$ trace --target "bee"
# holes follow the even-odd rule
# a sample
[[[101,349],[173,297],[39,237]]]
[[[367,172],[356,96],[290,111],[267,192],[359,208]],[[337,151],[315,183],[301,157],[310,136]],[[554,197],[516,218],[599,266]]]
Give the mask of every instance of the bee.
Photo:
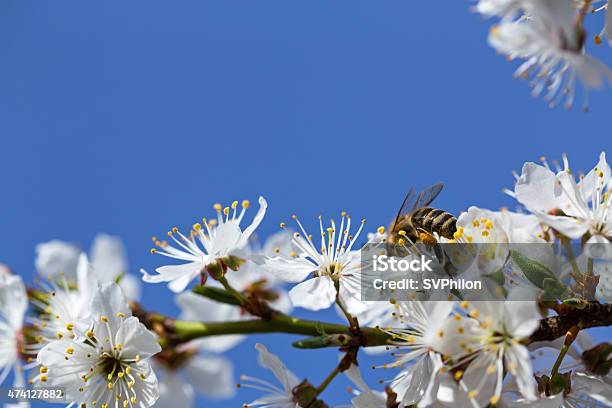
[[[443,183],[437,183],[422,191],[417,196],[413,187],[407,193],[394,221],[389,230],[388,243],[393,244],[404,242],[408,239],[414,244],[418,242],[422,242],[427,245],[435,245],[437,241],[433,233],[452,240],[457,229],[456,226],[457,219],[450,213],[440,209],[428,207],[439,194],[443,187]]]

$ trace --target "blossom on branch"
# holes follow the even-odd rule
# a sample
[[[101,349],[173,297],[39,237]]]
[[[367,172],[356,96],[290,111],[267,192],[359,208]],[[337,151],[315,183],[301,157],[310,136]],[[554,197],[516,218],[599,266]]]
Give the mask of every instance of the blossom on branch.
[[[207,267],[217,267],[218,262],[222,263],[221,267],[224,271],[228,266],[232,269],[238,269],[236,263],[240,264],[244,259],[243,250],[246,246],[249,239],[264,218],[268,204],[264,198],[260,196],[259,201],[260,207],[251,224],[242,231],[240,225],[250,204],[246,200],[242,202],[242,210],[237,212],[238,202],[234,201],[230,207],[223,208],[220,203],[214,206],[217,213],[217,218],[209,221],[204,219],[203,224],[195,223],[188,236],[184,236],[176,227],[167,233],[176,246],[171,246],[165,241],[160,241],[153,236],[153,241],[158,248],[150,251],[174,259],[188,262],[178,265],[167,265],[156,268],[157,275],[151,275],[141,268],[144,281],[150,283],[168,282],[169,289],[176,293],[180,293],[186,289],[189,283],[205,272]]]
[[[68,337],[48,343],[38,354],[39,374],[32,381],[46,386],[63,388],[67,399],[78,406],[98,406],[104,408],[120,406],[126,408],[147,408],[153,406],[159,396],[158,381],[151,367],[150,358],[161,351],[156,336],[134,317],[119,286],[113,283],[106,283],[100,287],[99,291],[91,301],[91,316],[83,321],[87,328],[84,332],[79,331],[82,324],[74,325],[75,335],[72,339]]]
[[[341,221],[339,229],[333,219],[328,227],[324,229],[322,217],[319,217],[320,239],[320,248],[315,247],[313,236],[308,233],[296,215],[292,217],[296,222],[301,232],[293,232],[292,243],[298,252],[295,257],[267,257],[265,261],[266,268],[280,279],[287,282],[300,283],[290,290],[289,295],[293,305],[312,310],[319,310],[328,308],[335,302],[337,292],[341,300],[350,310],[363,308],[359,300],[360,292],[360,274],[361,266],[359,250],[352,249],[362,230],[365,220],[362,220],[354,236],[350,234],[352,221],[350,216],[343,212],[341,216]],[[281,227],[285,228],[285,224],[281,223]]]

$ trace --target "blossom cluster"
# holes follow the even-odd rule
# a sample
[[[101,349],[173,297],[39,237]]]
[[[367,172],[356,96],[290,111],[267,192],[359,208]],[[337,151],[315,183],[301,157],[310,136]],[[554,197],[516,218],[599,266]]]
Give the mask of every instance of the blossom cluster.
[[[261,366],[271,371],[280,384],[242,375],[238,387],[252,387],[265,394],[244,406],[276,408],[326,407],[322,393],[337,374],[344,373],[355,385],[348,406],[360,408],[395,407],[478,407],[497,406],[550,407],[607,406],[612,405],[611,344],[595,342],[586,330],[594,325],[586,315],[562,332],[544,339],[539,334],[548,315],[576,317],[581,310],[604,310],[612,295],[612,270],[606,261],[612,260],[612,173],[603,152],[594,168],[585,175],[574,175],[565,156],[561,164],[526,163],[509,195],[515,198],[522,212],[497,211],[471,206],[458,217],[452,239],[434,231],[419,234],[429,244],[494,244],[495,253],[478,253],[474,264],[501,279],[504,295],[496,300],[481,301],[450,291],[446,299],[391,299],[385,302],[361,300],[362,248],[369,243],[387,243],[396,231],[380,227],[367,235],[365,219],[356,221],[346,213],[326,224],[321,216],[313,233],[295,214],[293,228],[281,222],[281,231],[259,245],[254,233],[264,219],[269,205],[262,196],[250,224],[246,225],[250,201],[214,204],[215,217],[193,224],[187,233],[172,227],[164,240],[153,237],[153,253],[173,260],[152,272],[140,270],[145,284],[165,283],[182,311],[177,320],[147,312],[138,302],[142,283],[129,273],[124,249],[120,239],[104,234],[97,236],[89,255],[70,243],[55,241],[39,244],[35,264],[42,281],[27,289],[20,276],[2,266],[0,276],[0,385],[12,375],[14,386],[46,386],[63,388],[69,406],[108,407],[195,406],[195,393],[217,399],[230,398],[236,390],[232,363],[222,354],[238,344],[248,333],[228,329],[232,323],[300,325],[300,320],[288,317],[294,307],[317,311],[334,307],[348,325],[334,334],[319,329],[317,335],[302,342],[310,347],[339,347],[342,357],[336,369],[317,387],[296,374],[262,344],[255,345]],[[530,18],[515,19],[529,2],[479,1],[478,8],[481,13],[503,15],[503,23],[531,30],[540,23],[537,8],[528,9]],[[386,363],[373,368],[393,371],[385,390],[372,389],[361,376],[358,350],[386,355]],[[513,244],[544,243],[545,253],[515,254]],[[409,252],[418,248],[405,231],[399,231],[399,244]],[[545,352],[553,355],[554,365],[537,362]],[[205,329],[215,324],[219,331],[208,336]]]
[[[572,0],[479,0],[474,7],[475,11],[486,17],[496,17],[500,21],[492,27],[489,36],[489,43],[495,50],[511,59],[519,58],[524,61],[514,73],[517,77],[529,80],[533,96],[543,95],[551,107],[562,104],[568,108],[572,107],[576,98],[576,88],[581,83],[584,102],[584,110],[588,109],[588,92],[592,89],[599,89],[612,82],[612,71],[604,64],[585,51],[590,41],[597,45],[607,42],[612,45],[612,19],[608,1]],[[588,15],[601,14],[605,13],[603,27],[590,40],[584,26],[584,21]]]

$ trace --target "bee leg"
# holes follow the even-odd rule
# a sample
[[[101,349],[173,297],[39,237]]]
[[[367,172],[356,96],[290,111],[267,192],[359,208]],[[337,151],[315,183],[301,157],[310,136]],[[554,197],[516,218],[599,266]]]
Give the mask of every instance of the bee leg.
[[[418,229],[419,240],[428,246],[433,246],[437,244],[438,242],[436,238],[431,234],[423,229]]]

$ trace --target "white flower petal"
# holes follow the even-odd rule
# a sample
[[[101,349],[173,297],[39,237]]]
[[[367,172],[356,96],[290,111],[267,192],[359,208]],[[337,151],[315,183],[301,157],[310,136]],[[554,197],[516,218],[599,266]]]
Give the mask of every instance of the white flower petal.
[[[155,405],[155,408],[193,408],[195,405],[195,394],[192,386],[181,378],[173,373],[167,373],[163,380],[159,384],[159,390],[160,396]]]
[[[284,364],[277,356],[269,352],[263,344],[257,343],[255,346],[259,353],[259,364],[263,367],[272,371],[274,375],[282,384],[284,390],[289,392],[301,382]]]
[[[138,355],[141,358],[148,358],[155,354],[159,353],[162,349],[157,340],[157,337],[150,331],[135,317],[127,317],[121,324],[115,338],[115,344],[123,344],[123,349],[122,354],[129,358],[134,358]]]
[[[259,209],[252,222],[243,232],[238,245],[240,247],[244,246],[247,244],[250,237],[262,221],[265,215],[267,207],[267,201],[261,195],[258,200],[259,204]]]
[[[78,258],[81,251],[74,245],[58,240],[53,240],[45,243],[41,243],[36,246],[36,254],[35,267],[39,274],[46,277],[53,277],[63,272],[68,279],[74,279],[76,276],[76,267],[78,262]]]
[[[184,368],[186,377],[188,381],[198,393],[210,398],[231,398],[235,393],[235,384],[233,376],[233,366],[230,360],[220,356],[205,355],[207,356],[197,356],[190,359]]]
[[[335,300],[336,291],[333,282],[329,277],[324,276],[309,279],[297,285],[290,290],[289,296],[294,306],[301,307],[314,311],[328,308]]]
[[[122,274],[127,273],[128,269],[126,253],[124,245],[120,238],[105,234],[98,234],[94,239],[90,252],[91,263],[94,272],[97,278],[100,282],[104,282],[114,280]]]
[[[317,266],[307,259],[302,257],[295,258],[276,257],[272,258],[265,258],[264,268],[277,278],[283,281],[295,283],[300,282],[307,278],[310,273],[314,272],[317,268]]]

